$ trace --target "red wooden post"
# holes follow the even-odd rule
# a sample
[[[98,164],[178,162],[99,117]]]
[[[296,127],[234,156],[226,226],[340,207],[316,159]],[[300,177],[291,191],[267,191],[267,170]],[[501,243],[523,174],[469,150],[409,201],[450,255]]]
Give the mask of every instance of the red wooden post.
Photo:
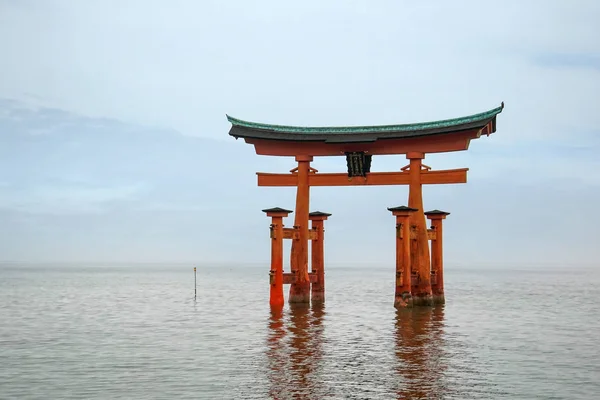
[[[430,260],[426,221],[423,210],[421,172],[422,168],[422,160],[425,156],[424,153],[416,152],[409,152],[406,156],[410,161],[410,165],[409,202],[408,206],[417,210],[410,217],[411,224],[415,226],[415,242],[411,249],[411,261],[413,265],[413,269],[417,272],[417,282],[412,293],[414,305],[432,305],[432,293],[430,279]]]
[[[263,210],[268,216],[272,218],[270,237],[271,237],[271,268],[269,276],[270,288],[270,306],[283,306],[284,302],[283,285],[283,218],[288,216],[292,211],[277,207]]]
[[[411,290],[411,253],[410,216],[418,210],[404,206],[398,206],[400,207],[388,208],[396,218],[396,277],[394,307],[398,308],[413,307],[413,300]]]
[[[432,229],[435,233],[431,247],[431,269],[435,275],[435,284],[432,284],[433,302],[436,304],[445,304],[444,285],[443,256],[443,239],[442,220],[446,218],[450,213],[438,210],[425,212],[426,217],[431,220]]]
[[[321,303],[325,301],[325,288],[324,265],[324,222],[331,214],[318,211],[308,214],[311,221],[311,227],[315,235],[311,242],[311,253],[312,257],[311,268],[311,272],[316,275],[316,282],[312,283],[311,290],[311,301],[314,303],[319,302]]]
[[[297,192],[296,203],[295,226],[298,230],[298,239],[293,240],[292,247],[291,268],[296,277],[294,282],[290,285],[289,300],[290,303],[310,303],[310,279],[308,271],[309,211],[309,177],[310,163],[314,158],[311,156],[295,156],[298,163],[297,174]]]

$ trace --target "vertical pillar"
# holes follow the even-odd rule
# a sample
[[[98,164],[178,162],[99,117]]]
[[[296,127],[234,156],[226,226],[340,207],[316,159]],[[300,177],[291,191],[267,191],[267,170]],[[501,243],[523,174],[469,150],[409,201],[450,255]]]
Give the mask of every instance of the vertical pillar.
[[[445,304],[444,285],[443,256],[443,239],[442,220],[446,218],[450,213],[438,210],[425,212],[426,217],[431,220],[432,229],[435,233],[435,237],[432,239],[431,250],[431,269],[434,273],[436,278],[434,283],[432,285],[433,304]]]
[[[411,291],[411,253],[410,216],[418,210],[403,205],[398,207],[388,208],[396,218],[396,277],[394,307],[398,308],[413,307],[413,301]]]
[[[298,231],[298,239],[294,239],[292,243],[292,255],[291,260],[292,272],[295,272],[295,281],[290,285],[289,300],[290,303],[310,303],[310,280],[308,272],[309,205],[309,175],[310,163],[314,158],[311,156],[295,156],[298,163],[297,174],[297,193],[296,200],[295,227]]]
[[[311,288],[311,301],[314,303],[323,303],[325,300],[325,288],[324,265],[324,222],[331,214],[318,211],[309,214],[309,218],[311,221],[311,227],[314,232],[315,237],[311,240],[311,272],[316,275],[316,282],[312,283]]]
[[[263,210],[267,215],[273,219],[270,228],[271,248],[271,267],[269,276],[270,288],[270,306],[283,306],[284,302],[283,285],[283,218],[288,216],[292,211],[277,207]]]
[[[415,226],[415,241],[414,246],[411,246],[411,260],[413,267],[412,269],[417,272],[418,280],[412,294],[414,305],[432,305],[432,294],[430,278],[430,260],[426,221],[423,210],[422,189],[421,179],[422,159],[426,156],[422,152],[410,152],[405,156],[410,160],[409,171],[410,182],[409,185],[409,202],[408,206],[418,210],[411,215],[410,219],[411,225]]]

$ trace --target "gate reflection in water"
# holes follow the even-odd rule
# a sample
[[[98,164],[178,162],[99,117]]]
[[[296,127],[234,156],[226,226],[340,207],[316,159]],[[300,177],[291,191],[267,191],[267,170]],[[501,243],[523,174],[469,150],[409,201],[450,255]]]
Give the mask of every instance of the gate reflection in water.
[[[412,309],[398,309],[396,317],[396,345],[395,352],[398,360],[397,367],[398,374],[402,380],[398,394],[399,399],[413,398],[424,399],[440,398],[445,392],[442,377],[445,369],[444,364],[443,350],[444,306],[431,307],[416,307]]]
[[[360,393],[347,393],[347,383],[330,368],[336,355],[330,355],[327,361],[328,366],[324,366],[323,344],[326,340],[324,320],[326,314],[324,305],[314,306],[303,304],[292,304],[288,310],[278,307],[272,307],[268,324],[268,364],[269,396],[276,399],[289,398],[335,398],[340,395],[351,397]],[[444,366],[443,348],[444,318],[444,305],[435,307],[421,307],[397,310],[395,320],[390,321],[394,326],[394,330],[384,331],[391,334],[390,343],[394,343],[389,353],[394,353],[393,364],[396,375],[389,377],[389,386],[385,388],[368,387],[368,381],[361,383],[360,392],[368,392],[372,398],[389,398],[391,392],[397,392],[397,399],[426,398],[438,398],[447,393],[443,380]],[[359,365],[354,366],[357,377],[363,374],[363,366]],[[388,354],[381,354],[381,359],[389,360]]]
[[[284,310],[280,307],[271,307],[271,315],[269,323],[268,352],[270,389],[268,394],[273,398],[312,398],[317,395],[326,395],[327,391],[321,377],[319,377],[320,363],[322,356],[322,335],[323,329],[322,322],[325,314],[324,305],[317,305],[311,306],[301,303],[289,305],[288,315],[284,316]]]

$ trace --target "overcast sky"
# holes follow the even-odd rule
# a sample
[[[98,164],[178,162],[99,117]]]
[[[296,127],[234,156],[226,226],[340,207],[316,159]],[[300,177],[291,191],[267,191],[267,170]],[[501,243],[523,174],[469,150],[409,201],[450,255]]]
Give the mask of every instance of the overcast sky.
[[[600,215],[595,210],[600,202],[600,3],[596,1],[325,1],[68,1],[0,0],[0,262],[111,262],[268,263],[268,220],[259,210],[274,206],[294,208],[293,188],[256,188],[255,171],[285,172],[294,167],[294,160],[257,156],[252,147],[229,137],[225,114],[252,121],[296,125],[367,125],[419,122],[473,114],[505,104],[494,134],[472,142],[469,151],[428,156],[424,162],[435,169],[469,167],[468,184],[425,187],[425,209],[438,208],[452,213],[446,221],[445,253],[447,266],[522,265],[595,265],[600,256]],[[394,263],[394,220],[385,207],[407,204],[407,187],[314,188],[310,208],[334,213],[326,226],[326,258],[328,263]],[[374,158],[373,170],[396,171],[408,162],[402,156]],[[313,166],[322,171],[346,171],[344,158],[317,158]]]

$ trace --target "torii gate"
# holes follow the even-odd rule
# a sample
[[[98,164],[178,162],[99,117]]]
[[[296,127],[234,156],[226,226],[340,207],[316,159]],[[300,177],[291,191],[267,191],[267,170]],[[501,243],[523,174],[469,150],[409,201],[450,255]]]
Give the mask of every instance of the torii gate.
[[[305,303],[324,301],[323,223],[331,214],[309,211],[310,186],[409,185],[408,207],[403,206],[388,208],[396,218],[396,285],[394,306],[399,307],[444,303],[442,240],[442,221],[449,213],[437,210],[427,212],[423,211],[422,184],[443,184],[466,183],[468,168],[435,171],[422,163],[425,154],[467,150],[471,140],[496,132],[496,117],[504,108],[503,102],[500,107],[474,115],[452,119],[412,124],[376,126],[338,127],[307,127],[272,125],[245,121],[226,116],[232,125],[229,135],[253,145],[258,155],[294,156],[298,166],[286,174],[258,173],[258,186],[295,186],[297,191],[294,224],[292,228],[284,228],[283,221],[292,211],[276,207],[263,210],[272,219],[271,236],[270,305],[284,305],[283,284],[290,284],[289,303]],[[410,163],[398,172],[370,172],[372,155],[405,154]],[[314,157],[346,155],[348,173],[320,173],[310,165]],[[283,273],[283,239],[292,239],[291,260],[291,272]],[[311,272],[309,272],[308,241],[312,244]],[[426,217],[432,221],[432,228],[427,230]],[[429,239],[432,243],[430,258]]]

